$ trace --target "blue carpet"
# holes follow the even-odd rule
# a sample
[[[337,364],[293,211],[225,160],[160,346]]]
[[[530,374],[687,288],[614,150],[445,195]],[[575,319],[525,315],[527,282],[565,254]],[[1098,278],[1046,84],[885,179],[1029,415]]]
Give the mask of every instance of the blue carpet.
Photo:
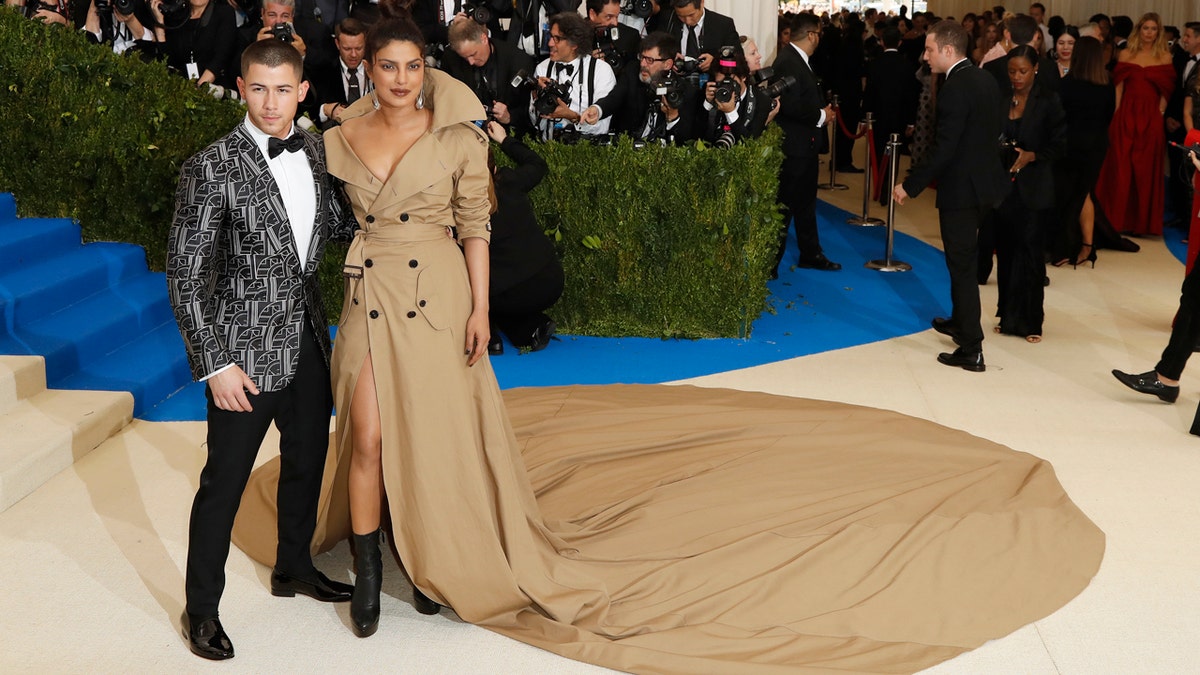
[[[1174,257],[1182,263],[1186,264],[1186,258],[1188,246],[1186,242],[1188,235],[1188,231],[1185,227],[1179,228],[1165,227],[1163,233],[1163,240],[1167,247]]]
[[[504,355],[490,359],[502,388],[578,384],[657,383],[755,366],[795,357],[889,339],[928,329],[931,317],[949,314],[949,283],[942,251],[901,233],[896,234],[894,259],[910,263],[915,270],[905,273],[882,273],[862,267],[866,261],[884,257],[885,228],[848,226],[844,221],[853,214],[819,201],[818,210],[822,241],[827,257],[844,265],[840,273],[788,268],[798,256],[794,236],[790,237],[779,279],[770,283],[770,309],[754,322],[750,339],[667,340],[650,338],[602,338],[561,335],[542,352],[521,354],[509,344]],[[139,417],[154,421],[205,419],[204,385],[192,384]]]

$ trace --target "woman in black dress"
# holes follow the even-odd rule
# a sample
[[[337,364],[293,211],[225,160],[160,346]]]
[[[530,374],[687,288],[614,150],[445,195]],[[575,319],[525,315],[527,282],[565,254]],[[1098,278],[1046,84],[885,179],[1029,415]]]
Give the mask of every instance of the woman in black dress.
[[[1101,42],[1091,37],[1080,37],[1075,43],[1069,72],[1061,79],[1059,96],[1067,118],[1067,153],[1054,167],[1057,193],[1058,226],[1052,247],[1052,258],[1057,266],[1090,262],[1094,266],[1097,246],[1123,247],[1121,237],[1101,218],[1100,240],[1096,236],[1097,209],[1091,196],[1108,148],[1108,128],[1115,110],[1115,90],[1105,65],[1104,48]]]
[[[1030,342],[1040,342],[1042,333],[1045,268],[1043,227],[1054,204],[1053,164],[1066,150],[1066,118],[1057,95],[1037,85],[1035,79],[1039,61],[1037,51],[1028,46],[1020,46],[1009,53],[1008,70],[1012,91],[1012,99],[1005,101],[1006,119],[1002,141],[1002,151],[1015,187],[994,214],[997,261],[999,333],[1022,336]]]

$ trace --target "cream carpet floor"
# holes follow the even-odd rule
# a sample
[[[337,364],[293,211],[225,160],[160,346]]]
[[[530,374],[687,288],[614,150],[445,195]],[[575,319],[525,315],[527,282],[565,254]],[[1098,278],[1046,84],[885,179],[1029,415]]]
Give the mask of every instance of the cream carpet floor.
[[[1167,338],[1184,270],[1157,239],[1146,239],[1139,254],[1100,251],[1097,269],[1049,269],[1044,343],[988,334],[984,347],[988,370],[982,375],[940,366],[934,355],[953,346],[931,330],[901,338],[687,381],[693,384],[846,402],[894,410],[963,430],[1050,460],[1068,494],[1107,534],[1107,552],[1100,572],[1081,595],[1052,616],[925,672],[984,674],[1164,674],[1200,672],[1200,439],[1187,434],[1200,394],[1200,384],[1186,374],[1181,397],[1174,406],[1127,390],[1108,374],[1112,367],[1138,372],[1152,368]],[[410,590],[390,561],[385,567],[383,619],[377,635],[362,641],[350,633],[347,606],[271,597],[268,571],[233,548],[221,617],[238,650],[233,662],[209,663],[190,655],[179,633],[188,511],[203,460],[204,423],[134,423],[0,516],[0,673],[308,673],[343,672],[456,673],[600,673],[604,669],[573,662],[460,622],[449,611],[434,617],[419,616],[410,604]],[[938,245],[934,192],[897,209],[898,229]],[[350,553],[344,544],[316,562],[335,578],[349,579]],[[861,207],[860,176],[842,176],[852,190],[820,196],[855,213]],[[982,289],[985,318],[995,307],[995,282]],[[261,460],[274,451],[275,437],[269,437]]]

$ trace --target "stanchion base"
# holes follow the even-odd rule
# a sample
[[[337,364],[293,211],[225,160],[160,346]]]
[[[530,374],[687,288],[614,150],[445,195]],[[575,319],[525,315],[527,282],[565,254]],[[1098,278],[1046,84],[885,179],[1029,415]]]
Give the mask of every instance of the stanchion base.
[[[904,272],[912,270],[912,266],[902,261],[890,260],[875,260],[864,263],[864,267],[883,272]]]
[[[885,221],[879,218],[869,217],[855,216],[847,219],[845,222],[850,225],[867,226],[877,226],[884,225]]]
[[[838,183],[827,183],[823,184],[818,184],[819,189],[836,191],[845,190],[849,189],[849,185]]]

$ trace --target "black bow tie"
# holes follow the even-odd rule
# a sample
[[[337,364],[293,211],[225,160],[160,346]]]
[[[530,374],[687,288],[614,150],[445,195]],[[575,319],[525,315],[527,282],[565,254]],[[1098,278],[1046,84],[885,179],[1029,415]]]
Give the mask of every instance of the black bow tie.
[[[304,149],[304,139],[299,133],[293,133],[288,139],[284,140],[274,137],[268,138],[268,152],[269,158],[273,159],[286,150],[288,152],[296,152]]]
[[[566,64],[560,63],[556,65],[556,71],[560,76],[564,71],[570,76],[572,76],[574,71],[574,64]]]

